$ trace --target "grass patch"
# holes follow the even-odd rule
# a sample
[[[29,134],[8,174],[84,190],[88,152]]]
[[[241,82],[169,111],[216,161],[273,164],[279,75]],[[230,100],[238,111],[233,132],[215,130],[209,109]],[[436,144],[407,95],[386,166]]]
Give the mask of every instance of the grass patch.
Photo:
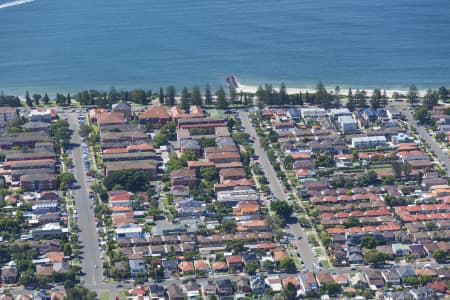
[[[120,290],[118,294],[119,299],[122,300],[126,300],[127,294],[127,290]]]
[[[108,291],[101,291],[99,297],[100,295],[100,300],[110,300],[110,292]]]
[[[316,247],[318,248],[315,248],[317,253],[319,256],[324,254],[323,253],[323,252],[321,248],[320,247]]]
[[[324,269],[328,269],[329,267],[329,265],[328,260],[321,260],[320,263],[321,265]]]

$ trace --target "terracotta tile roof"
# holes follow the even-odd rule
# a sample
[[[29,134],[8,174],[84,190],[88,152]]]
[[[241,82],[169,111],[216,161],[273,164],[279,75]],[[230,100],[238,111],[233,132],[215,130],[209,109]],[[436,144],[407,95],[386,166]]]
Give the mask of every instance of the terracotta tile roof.
[[[276,250],[274,251],[273,252],[274,259],[276,262],[280,262],[283,258],[289,257],[289,256],[286,250]]]
[[[305,152],[301,152],[297,153],[294,153],[290,154],[290,156],[293,160],[302,159],[310,159],[311,157],[311,153]]]
[[[237,152],[218,152],[214,153],[208,153],[207,155],[207,159],[210,160],[225,158],[231,158],[240,159],[240,154]]]
[[[298,278],[294,276],[288,276],[284,278],[283,277],[282,282],[283,286],[286,287],[290,283],[294,285],[297,289],[300,287],[300,282]]]
[[[122,112],[103,112],[97,116],[97,122],[99,125],[116,124],[122,124],[126,123],[126,120]]]
[[[128,294],[136,296],[143,296],[147,293],[148,289],[145,287],[141,285],[139,286],[138,286],[129,290],[128,289]]]
[[[64,254],[65,253],[57,251],[59,252],[49,252],[45,253],[45,255],[50,261],[54,263],[55,262],[62,262],[64,259]]]
[[[119,206],[115,206],[115,207],[110,208],[113,213],[117,213],[122,212],[132,211],[130,207]]]
[[[194,266],[196,270],[206,270],[210,269],[210,265],[208,260],[195,260],[194,262]]]
[[[258,245],[257,243],[255,247],[258,249],[264,249],[268,250],[273,249],[277,246],[276,245],[272,243],[259,243]]]
[[[140,114],[139,118],[142,119],[161,119],[166,120],[170,119],[170,116],[165,107],[161,106],[152,106]]]
[[[184,261],[185,262],[180,262],[178,265],[179,269],[183,272],[190,272],[194,271],[194,264],[192,262]]]
[[[230,264],[239,263],[243,263],[243,259],[242,256],[238,255],[234,256],[227,256],[226,259],[227,263]]]
[[[188,164],[188,168],[208,167],[213,167],[215,166],[213,162],[207,161],[188,161],[187,164]]]
[[[147,143],[143,143],[141,144],[131,145],[127,146],[128,153],[129,152],[133,152],[148,151],[152,151],[154,150],[154,146],[151,144]]]
[[[224,262],[216,262],[212,263],[212,269],[215,270],[227,270],[228,268],[227,264]]]

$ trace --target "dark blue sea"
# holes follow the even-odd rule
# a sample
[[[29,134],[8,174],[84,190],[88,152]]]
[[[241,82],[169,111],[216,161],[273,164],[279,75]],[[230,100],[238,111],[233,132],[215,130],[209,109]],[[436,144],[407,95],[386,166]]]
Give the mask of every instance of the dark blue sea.
[[[25,90],[32,92],[72,92],[88,88],[107,89],[113,85],[119,88],[136,88],[155,89],[172,84],[178,87],[210,83],[214,88],[224,83],[224,76],[236,74],[242,83],[250,85],[268,82],[277,85],[283,81],[290,87],[313,87],[320,78],[327,86],[355,87],[395,89],[408,87],[412,82],[422,88],[450,85],[450,0],[341,0],[337,1],[313,0],[192,0],[37,0],[20,5],[0,8],[0,89],[7,92],[24,94]],[[0,0],[0,5],[7,3],[12,0]]]

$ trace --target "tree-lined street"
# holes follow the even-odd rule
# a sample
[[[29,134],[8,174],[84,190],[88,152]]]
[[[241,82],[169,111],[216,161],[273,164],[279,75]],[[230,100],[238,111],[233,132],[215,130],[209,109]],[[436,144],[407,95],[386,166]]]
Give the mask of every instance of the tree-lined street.
[[[255,154],[259,156],[259,160],[262,166],[265,175],[269,183],[269,186],[271,191],[277,199],[281,200],[288,201],[288,197],[284,191],[283,187],[280,181],[277,177],[274,169],[268,158],[266,151],[261,147],[260,140],[255,129],[252,125],[249,118],[248,112],[242,110],[238,112],[245,131],[255,138],[253,146]],[[314,263],[318,263],[317,259],[314,255],[311,248],[308,244],[308,237],[304,230],[301,227],[298,222],[290,225],[286,230],[286,232],[292,234],[295,238],[292,243],[298,250],[305,265],[309,270],[313,270]],[[268,207],[271,204],[266,199]]]

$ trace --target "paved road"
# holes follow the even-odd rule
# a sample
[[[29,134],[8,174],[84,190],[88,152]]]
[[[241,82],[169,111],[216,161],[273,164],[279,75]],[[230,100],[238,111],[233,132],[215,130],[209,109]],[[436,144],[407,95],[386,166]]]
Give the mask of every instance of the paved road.
[[[269,183],[270,189],[277,199],[288,201],[288,197],[284,191],[282,184],[277,177],[274,169],[268,158],[266,151],[261,147],[259,138],[256,133],[255,129],[252,125],[247,113],[249,112],[241,111],[239,113],[242,125],[246,129],[244,130],[256,139],[253,146],[255,154],[259,156],[259,160],[263,168],[264,173]],[[308,269],[312,272],[314,263],[318,263],[317,259],[312,251],[312,247],[308,245],[307,239],[307,235],[298,223],[295,223],[285,230],[295,236],[295,240],[292,240],[292,244],[297,247],[303,261]]]
[[[423,126],[418,126],[414,120],[411,110],[402,110],[402,112],[405,116],[407,118],[407,122],[410,127],[413,127],[417,129],[417,133],[422,137],[430,148],[435,154],[435,155],[439,160],[440,162],[444,162],[445,165],[443,167],[447,169],[447,171],[450,166],[450,161],[446,150],[441,149],[439,143],[435,141],[435,140],[426,130]]]
[[[72,153],[72,159],[74,166],[74,175],[80,188],[73,191],[75,202],[75,207],[77,211],[79,232],[79,241],[82,246],[82,269],[85,274],[83,278],[86,285],[95,285],[101,283],[103,278],[102,263],[100,258],[100,254],[98,242],[98,236],[96,231],[95,216],[93,211],[90,207],[90,201],[88,195],[88,185],[86,182],[86,171],[84,165],[84,160],[82,156],[82,150],[80,146],[74,146]],[[76,113],[69,113],[68,118],[70,128],[74,131],[71,142],[75,145],[81,145],[81,139],[78,133],[79,127]],[[95,267],[96,264],[100,264],[100,268]]]

